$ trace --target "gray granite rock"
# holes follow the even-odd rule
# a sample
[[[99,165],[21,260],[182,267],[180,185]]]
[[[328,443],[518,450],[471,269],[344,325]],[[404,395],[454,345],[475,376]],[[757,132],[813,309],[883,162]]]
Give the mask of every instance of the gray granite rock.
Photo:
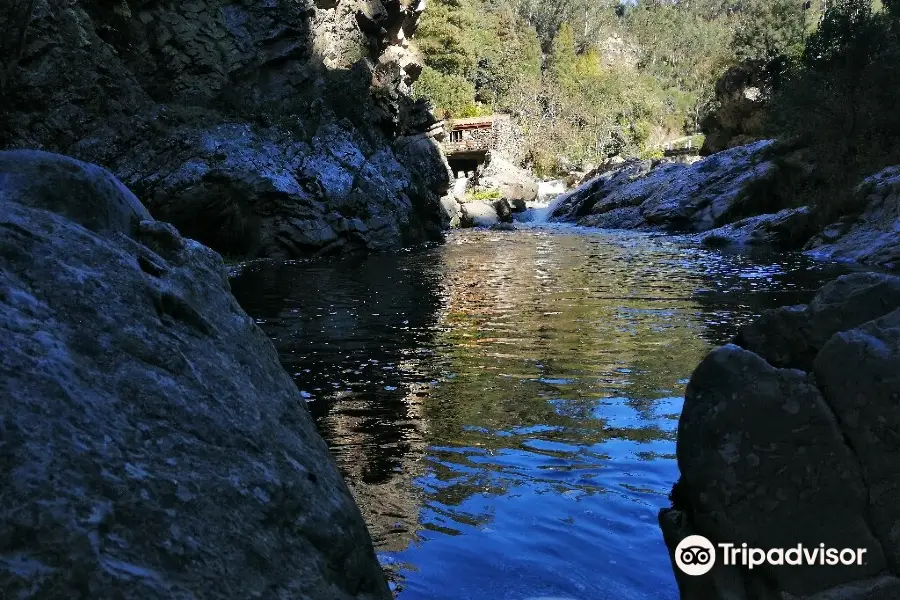
[[[272,343],[231,296],[223,260],[212,250],[179,234],[172,226],[153,219],[108,172],[61,156],[35,154],[0,155],[0,499],[0,598],[209,599],[233,598],[388,599],[390,595],[359,512],[289,375],[282,369]],[[20,173],[47,173],[47,182],[23,183]],[[71,203],[64,190],[75,190]]]
[[[865,207],[861,215],[846,218],[825,228],[820,234],[810,240],[806,247],[810,254],[819,258],[857,262],[879,266],[894,270],[900,269],[900,167],[894,165],[866,179],[855,191],[857,204]]]
[[[702,234],[701,240],[704,245],[714,247],[735,245],[736,246],[767,246],[782,250],[792,250],[801,248],[809,239],[813,232],[813,226],[810,209],[806,207],[785,209],[773,214],[764,214],[746,218]]]
[[[721,152],[689,165],[671,161],[631,161],[597,176],[560,198],[552,216],[555,220],[572,221],[585,225],[620,226],[628,229],[655,227],[670,230],[697,232],[707,231],[735,220],[749,209],[742,204],[753,201],[753,188],[769,181],[778,167],[767,157],[772,141],[762,141]],[[605,213],[639,206],[640,220],[633,219],[631,210],[627,219],[617,219],[604,223],[601,219]]]
[[[816,357],[814,371],[819,387],[838,420],[847,443],[858,460],[868,488],[869,514],[873,530],[879,538],[895,572],[900,572],[900,440],[900,302],[898,308],[889,314],[856,328],[837,333],[828,341]]]
[[[795,368],[807,371],[811,370],[817,354],[835,333],[858,326],[877,318],[900,306],[900,278],[890,275],[874,273],[856,273],[843,276],[824,286],[817,293],[808,306],[784,307],[765,311],[758,319],[743,328],[736,337],[736,343],[760,355],[774,366]]]
[[[485,164],[477,173],[474,190],[478,192],[498,191],[502,197],[508,201],[520,200],[524,202],[532,202],[537,199],[539,185],[533,174],[517,166],[496,152],[489,152]]]
[[[345,250],[393,248],[441,239],[440,197],[450,184],[447,163],[436,144],[420,139],[434,131],[436,120],[425,103],[412,100],[409,89],[422,67],[407,38],[414,30],[422,7],[397,0],[357,2],[241,2],[233,0],[201,0],[179,3],[111,3],[91,0],[63,5],[42,0],[34,3],[33,17],[18,61],[12,63],[0,119],[0,148],[38,148],[59,152],[108,168],[141,199],[155,217],[174,223],[183,233],[235,258],[311,256]]]
[[[863,567],[793,566],[771,567],[767,570],[779,589],[799,595],[811,594],[841,583],[876,576],[886,567],[881,545],[867,521],[867,488],[856,457],[847,446],[835,417],[812,380],[804,372],[774,368],[759,356],[732,344],[713,351],[696,369],[687,388],[684,409],[679,423],[677,455],[681,476],[678,485],[679,508],[689,514],[694,528],[711,539],[767,549],[809,546],[867,548],[868,563]]]
[[[712,351],[691,376],[679,425],[677,455],[682,477],[672,490],[673,507],[660,512],[660,523],[670,554],[687,535],[704,535],[716,544],[729,542],[763,548],[797,546],[866,549],[861,566],[763,566],[752,571],[719,565],[706,575],[693,578],[676,572],[683,600],[886,600],[898,597],[900,566],[900,414],[900,277],[874,273],[858,273],[839,278],[820,289],[808,305],[769,310],[737,335],[736,343]]]

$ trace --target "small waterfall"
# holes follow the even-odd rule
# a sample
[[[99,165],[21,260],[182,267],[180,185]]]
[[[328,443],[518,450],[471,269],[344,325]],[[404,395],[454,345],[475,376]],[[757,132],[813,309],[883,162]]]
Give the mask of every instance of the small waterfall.
[[[455,180],[452,188],[454,196],[459,199],[463,199],[465,197],[465,193],[468,182],[468,179],[465,177],[460,177]]]
[[[551,215],[556,208],[569,197],[570,193],[563,191],[566,189],[555,186],[547,193],[541,194],[539,190],[539,195],[536,201],[527,203],[527,208],[526,212],[522,214],[519,220],[534,224],[538,224],[549,223]],[[558,182],[547,182],[555,185]]]

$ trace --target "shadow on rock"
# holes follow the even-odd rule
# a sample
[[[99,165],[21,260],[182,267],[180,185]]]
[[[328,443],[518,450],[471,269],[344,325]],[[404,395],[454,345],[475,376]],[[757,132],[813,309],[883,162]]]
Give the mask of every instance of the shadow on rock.
[[[711,573],[693,578],[674,568],[684,600],[805,598],[858,600],[889,599],[900,596],[900,536],[900,475],[895,467],[900,457],[896,433],[900,428],[900,277],[859,272],[842,277],[823,287],[807,306],[793,306],[768,311],[737,335],[735,342],[713,351],[696,369],[687,388],[684,408],[679,424],[677,455],[681,478],[672,491],[673,508],[660,512],[660,523],[675,566],[675,547],[688,535],[703,535],[715,544],[728,543],[762,549],[818,548],[863,549],[864,561],[847,564],[764,564],[753,569],[725,564],[720,557]]]
[[[133,195],[107,171],[66,157],[40,152],[0,152],[0,404],[0,453],[3,558],[0,562],[0,596],[7,598],[250,598],[381,599],[391,598],[363,521],[294,383],[281,367],[273,345],[231,295],[222,258],[212,250],[182,236],[169,224],[153,220]]]
[[[414,30],[423,6],[410,7],[399,0],[371,0],[349,3],[242,3],[229,0],[205,0],[174,5],[130,2],[114,6],[92,0],[71,6],[56,0],[33,2],[32,16],[3,92],[4,113],[0,120],[0,146],[55,150],[107,167],[143,200],[154,216],[172,222],[184,233],[231,257],[294,257],[333,253],[349,248],[383,249],[441,239],[439,199],[449,187],[449,167],[434,139],[442,131],[424,103],[411,101],[409,88],[421,70],[421,58],[407,38]]]

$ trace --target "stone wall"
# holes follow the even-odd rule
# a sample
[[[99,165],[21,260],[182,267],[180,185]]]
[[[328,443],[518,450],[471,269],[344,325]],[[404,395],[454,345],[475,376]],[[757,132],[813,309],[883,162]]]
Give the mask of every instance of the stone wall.
[[[464,129],[456,127],[443,146],[445,152],[449,154],[466,152],[468,153],[494,151],[516,165],[521,165],[526,153],[524,141],[521,130],[512,119],[510,115],[498,114],[490,117],[493,121],[491,127]]]

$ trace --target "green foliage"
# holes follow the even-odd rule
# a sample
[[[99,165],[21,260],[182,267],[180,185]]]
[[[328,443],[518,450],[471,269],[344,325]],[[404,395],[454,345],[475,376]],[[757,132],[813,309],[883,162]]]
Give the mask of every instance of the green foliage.
[[[460,75],[443,73],[429,66],[425,66],[413,90],[414,97],[430,99],[441,113],[446,113],[454,117],[465,117],[476,116],[485,112],[474,100],[475,88],[472,83]]]
[[[498,200],[502,198],[502,194],[500,190],[494,189],[474,192],[467,192],[466,196],[468,200],[481,201],[487,201]]]
[[[738,60],[760,60],[768,62],[783,56],[794,58],[802,54],[809,25],[807,18],[808,11],[803,9],[803,5],[795,0],[755,0],[746,11],[746,18],[741,21],[734,34],[731,46]]]
[[[471,40],[465,34],[474,26],[474,16],[455,0],[446,0],[431,3],[423,15],[417,33],[417,42],[426,59],[426,63],[429,67],[447,75],[455,75],[468,78],[474,74],[477,63],[477,53]]]
[[[900,162],[900,114],[896,109],[900,79],[900,11],[894,2],[884,2],[884,10],[875,12],[869,3],[856,0],[845,0],[833,4],[826,13],[818,30],[809,37],[802,58],[794,64],[772,105],[770,127],[773,132],[800,140],[808,147],[815,161],[818,186],[810,190],[811,201],[819,203],[824,220],[830,220],[841,214],[859,211],[861,207],[847,206],[846,199],[853,197],[848,186],[886,166]]]
[[[416,35],[416,42],[424,54],[427,70],[413,88],[416,95],[430,97],[440,113],[447,113],[454,117],[472,116],[504,109],[511,87],[523,79],[540,78],[541,52],[535,33],[515,18],[511,10],[489,5],[480,0],[436,0],[429,4]],[[461,97],[464,93],[469,95],[467,101]]]
[[[716,109],[715,83],[730,66],[751,58],[779,65],[810,65],[848,52],[847,31],[857,19],[874,17],[865,0],[831,0],[859,7],[855,11],[830,12],[817,33],[819,10],[803,10],[801,0],[640,0],[626,5],[617,0],[432,0],[416,36],[428,64],[414,91],[433,100],[439,113],[457,117],[494,112],[511,113],[524,133],[530,161],[534,169],[550,174],[562,164],[573,162],[593,163],[613,154],[640,155],[661,142],[699,132],[705,116]],[[894,14],[899,0],[885,0],[882,15]]]
[[[639,156],[642,160],[653,159],[660,159],[664,158],[665,154],[662,148],[657,147],[657,148],[646,149],[641,152]]]

